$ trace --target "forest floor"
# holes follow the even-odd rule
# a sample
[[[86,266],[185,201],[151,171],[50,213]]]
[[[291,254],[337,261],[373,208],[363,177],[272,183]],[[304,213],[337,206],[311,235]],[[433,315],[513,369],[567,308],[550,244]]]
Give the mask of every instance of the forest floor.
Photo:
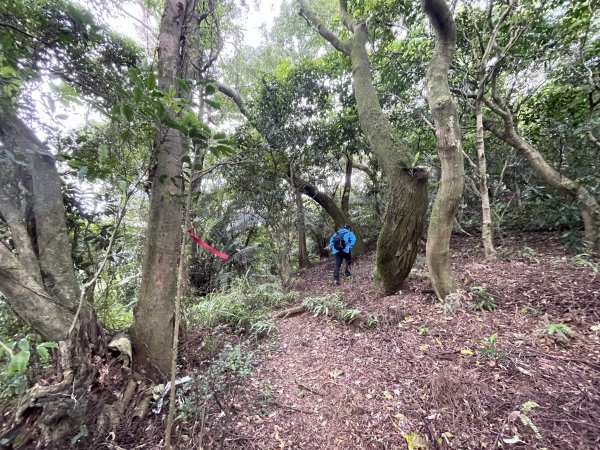
[[[436,448],[477,449],[511,448],[582,449],[600,448],[600,272],[583,258],[573,260],[555,233],[532,233],[509,236],[498,242],[499,258],[492,262],[485,261],[477,237],[459,237],[453,239],[452,266],[465,289],[444,306],[434,297],[421,257],[401,293],[381,298],[372,290],[373,252],[355,259],[352,276],[337,287],[332,284],[332,259],[300,273],[293,288],[301,292],[301,298],[339,292],[348,308],[377,313],[381,319],[373,328],[339,322],[331,318],[304,313],[277,320],[278,330],[275,344],[263,350],[250,378],[240,387],[222,446],[228,449],[408,449]],[[469,305],[489,294],[498,308],[492,311],[472,310]],[[563,335],[571,330],[575,338]],[[566,324],[566,329],[551,324]]]

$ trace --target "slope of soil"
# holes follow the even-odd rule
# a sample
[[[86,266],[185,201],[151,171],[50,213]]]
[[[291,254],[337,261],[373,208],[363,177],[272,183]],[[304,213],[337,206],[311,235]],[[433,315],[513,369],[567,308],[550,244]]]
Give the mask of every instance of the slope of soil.
[[[417,266],[402,292],[380,299],[372,289],[373,254],[366,254],[355,262],[353,277],[337,288],[331,283],[332,260],[301,273],[295,287],[304,296],[319,296],[340,291],[348,307],[378,313],[381,322],[369,329],[306,313],[278,320],[279,331],[278,344],[264,355],[238,396],[227,435],[221,444],[227,449],[397,449],[440,448],[486,449],[505,448],[589,449],[600,448],[600,331],[594,326],[600,323],[600,276],[584,259],[575,264],[557,236],[546,232],[508,237],[502,243],[498,261],[485,261],[477,238],[454,238],[452,264],[464,289],[443,305],[434,298],[426,272]],[[566,343],[544,332],[550,324],[565,323],[576,336]],[[498,308],[493,311],[470,310],[469,305],[480,297],[490,294]]]

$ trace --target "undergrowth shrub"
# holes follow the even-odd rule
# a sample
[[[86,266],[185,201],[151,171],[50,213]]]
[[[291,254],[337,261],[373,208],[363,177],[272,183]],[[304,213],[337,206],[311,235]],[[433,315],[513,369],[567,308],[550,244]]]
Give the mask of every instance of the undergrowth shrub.
[[[194,374],[192,382],[177,388],[177,408],[178,414],[177,419],[186,420],[199,420],[203,425],[208,422],[214,425],[219,418],[228,416],[231,408],[230,402],[233,392],[240,384],[250,376],[255,360],[255,353],[246,351],[239,345],[232,345],[228,342],[215,358],[206,371]]]
[[[0,342],[0,400],[23,394],[29,386],[31,378],[39,377],[41,373],[46,367],[50,359],[50,350],[59,347],[55,342],[44,342],[38,334],[30,334],[18,340],[6,343]]]
[[[567,325],[563,323],[551,323],[545,328],[537,331],[539,333],[545,335],[551,338],[560,343],[566,344],[573,340],[576,336],[574,331]]]
[[[469,308],[473,310],[481,310],[494,311],[497,307],[494,296],[488,292],[485,286],[472,286],[471,289],[472,303],[469,304]]]
[[[338,293],[317,297],[306,297],[303,301],[302,306],[316,317],[321,315],[323,316],[335,318],[345,323],[351,323],[360,317],[362,313],[359,309],[348,309],[343,301],[341,293],[337,292]],[[374,325],[373,321],[370,325]]]
[[[270,318],[271,309],[289,303],[300,295],[296,292],[284,293],[280,284],[276,282],[253,285],[246,279],[241,279],[228,291],[214,293],[196,301],[189,310],[189,319],[201,328],[213,328],[219,325],[227,325],[235,332],[252,334],[258,336],[269,335],[277,328]]]

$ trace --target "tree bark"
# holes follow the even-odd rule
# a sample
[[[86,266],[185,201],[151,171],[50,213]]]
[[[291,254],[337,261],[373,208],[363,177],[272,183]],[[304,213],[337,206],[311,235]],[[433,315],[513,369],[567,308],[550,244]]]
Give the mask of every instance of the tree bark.
[[[10,182],[0,187],[0,214],[10,230],[14,249],[0,246],[0,290],[5,296],[12,309],[37,332],[45,338],[51,340],[65,339],[72,324],[79,299],[79,286],[75,277],[74,267],[71,257],[71,245],[68,239],[61,186],[53,157],[30,129],[14,112],[0,111],[0,136],[8,150],[27,163],[20,170],[24,176],[17,176],[17,168],[8,163],[2,165],[2,173]],[[33,223],[31,236],[28,229],[28,221]]]
[[[181,193],[181,186],[175,182],[182,172],[182,140],[179,132],[169,127],[164,135],[160,131],[156,137],[157,151],[157,164],[150,204],[139,298],[134,311],[133,342],[137,361],[151,376],[164,378],[169,372],[172,341],[173,319],[177,280],[177,269],[180,252],[182,213],[182,204],[178,197]],[[166,91],[171,87],[177,87],[176,78],[182,78],[182,47],[185,43],[184,34],[184,24],[188,2],[179,0],[168,0],[160,23],[159,40],[158,82],[160,90]]]
[[[351,181],[353,165],[352,156],[348,154],[346,161],[345,175],[343,193],[342,191],[341,205],[342,213],[347,217],[349,217],[349,202],[351,187]]]
[[[514,124],[511,112],[497,104],[490,103],[492,110],[496,110],[502,118],[504,127],[492,120],[483,117],[484,127],[498,138],[510,145],[525,156],[531,166],[542,179],[548,184],[577,202],[584,224],[584,232],[586,240],[594,251],[600,251],[600,208],[596,200],[585,187],[558,172],[547,163],[540,152],[523,137],[519,134]]]
[[[494,259],[496,255],[496,251],[493,244],[493,228],[489,194],[487,180],[487,164],[485,152],[485,145],[482,106],[480,99],[476,99],[475,104],[476,130],[476,147],[478,159],[478,169],[479,185],[478,189],[481,197],[482,219],[482,240],[484,248],[485,259]]]
[[[304,207],[301,194],[299,191],[295,191],[295,198],[297,210],[297,218],[298,240],[298,262],[300,268],[305,268],[310,267],[310,261],[308,257],[308,252],[306,244],[306,227],[305,220]]]
[[[413,159],[412,154],[395,135],[392,125],[383,113],[373,82],[369,57],[366,48],[368,36],[366,23],[353,17],[347,10],[346,1],[340,0],[340,19],[352,35],[348,42],[342,42],[328,30],[307,6],[305,0],[297,0],[301,8],[301,14],[308,22],[314,28],[339,51],[349,56],[351,60],[354,91],[360,125],[368,140],[370,147],[388,179],[389,188],[388,203],[377,244],[375,281],[379,291],[384,294],[393,294],[399,290],[408,276],[417,254],[418,241],[421,237],[427,208],[427,174],[425,170],[411,167]]]
[[[450,263],[449,246],[454,223],[463,192],[464,184],[464,166],[460,122],[448,83],[448,73],[454,54],[456,35],[454,20],[445,0],[423,0],[423,7],[435,32],[435,50],[427,71],[427,98],[434,120],[438,154],[441,164],[441,176],[437,193],[432,208],[429,224],[426,250],[427,262],[434,291],[439,299],[443,299],[458,288],[453,276]]]

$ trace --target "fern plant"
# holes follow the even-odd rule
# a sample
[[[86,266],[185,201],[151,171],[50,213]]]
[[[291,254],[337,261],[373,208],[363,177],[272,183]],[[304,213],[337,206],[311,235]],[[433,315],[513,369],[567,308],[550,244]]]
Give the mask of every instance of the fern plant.
[[[563,323],[550,323],[545,329],[539,330],[541,334],[547,335],[562,343],[568,343],[575,338],[575,334],[572,329]]]

